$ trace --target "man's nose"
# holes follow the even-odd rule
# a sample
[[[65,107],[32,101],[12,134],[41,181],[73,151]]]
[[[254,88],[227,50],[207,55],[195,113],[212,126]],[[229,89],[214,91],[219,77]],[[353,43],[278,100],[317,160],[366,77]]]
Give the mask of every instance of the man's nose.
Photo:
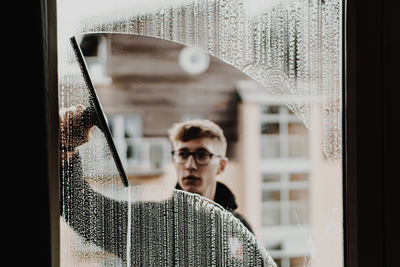
[[[197,164],[195,160],[194,155],[190,155],[187,160],[185,164],[185,167],[188,169],[197,169]]]

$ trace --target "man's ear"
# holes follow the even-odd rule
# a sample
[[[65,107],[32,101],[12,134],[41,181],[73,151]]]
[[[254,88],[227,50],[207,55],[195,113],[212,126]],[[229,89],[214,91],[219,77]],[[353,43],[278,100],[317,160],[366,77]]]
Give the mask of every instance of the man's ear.
[[[228,158],[224,157],[225,158],[221,158],[219,163],[220,165],[219,164],[219,169],[217,173],[217,175],[222,174],[224,171],[228,163]]]

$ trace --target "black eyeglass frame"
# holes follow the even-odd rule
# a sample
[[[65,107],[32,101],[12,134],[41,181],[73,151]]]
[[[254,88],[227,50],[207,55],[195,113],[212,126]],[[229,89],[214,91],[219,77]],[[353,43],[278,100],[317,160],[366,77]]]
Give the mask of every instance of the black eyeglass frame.
[[[183,162],[176,162],[179,164],[183,164],[188,160],[190,156],[193,156],[194,159],[197,164],[201,166],[205,166],[208,165],[214,156],[217,157],[223,158],[225,157],[219,154],[213,153],[206,150],[202,151],[205,152],[209,154],[209,159],[207,163],[199,163],[198,158],[197,160],[196,154],[200,151],[188,152],[190,151],[185,151],[188,155],[187,159]],[[176,156],[175,152],[180,152],[178,151],[171,150],[171,154],[173,157],[173,159],[175,155]]]

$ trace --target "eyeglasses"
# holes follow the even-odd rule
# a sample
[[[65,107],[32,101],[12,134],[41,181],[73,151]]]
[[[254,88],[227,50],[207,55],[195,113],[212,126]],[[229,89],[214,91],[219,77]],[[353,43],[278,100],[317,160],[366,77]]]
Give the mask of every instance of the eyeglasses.
[[[206,150],[202,149],[194,152],[189,152],[188,150],[174,151],[171,152],[176,163],[182,164],[186,163],[186,162],[191,155],[193,156],[197,164],[202,165],[208,165],[212,158],[213,157],[220,157],[222,158],[223,156],[209,152]]]

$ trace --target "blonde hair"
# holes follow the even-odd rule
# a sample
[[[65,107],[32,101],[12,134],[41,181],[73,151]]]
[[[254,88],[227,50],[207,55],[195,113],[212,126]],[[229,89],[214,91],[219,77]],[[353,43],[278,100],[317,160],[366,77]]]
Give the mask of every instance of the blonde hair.
[[[168,130],[169,138],[173,145],[178,141],[186,142],[194,139],[203,138],[209,138],[217,140],[220,145],[222,156],[225,156],[227,148],[227,142],[222,129],[215,123],[209,120],[205,119],[197,119],[176,123]]]

